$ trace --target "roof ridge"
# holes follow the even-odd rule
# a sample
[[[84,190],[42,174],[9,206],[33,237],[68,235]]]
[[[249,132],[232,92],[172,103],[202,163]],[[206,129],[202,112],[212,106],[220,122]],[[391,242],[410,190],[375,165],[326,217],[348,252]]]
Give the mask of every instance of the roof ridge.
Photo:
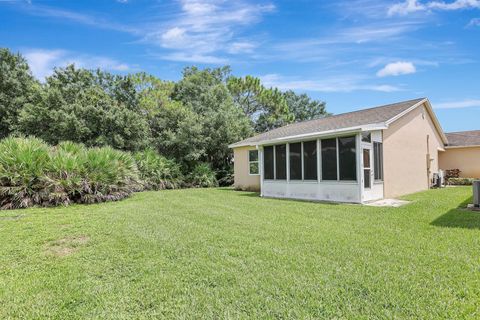
[[[342,113],[309,120],[296,122],[266,131],[232,144],[230,146],[242,145],[254,142],[258,142],[281,137],[292,136],[300,134],[318,132],[320,128],[327,130],[351,127],[353,125],[379,125],[397,117],[407,110],[411,110],[411,108],[426,100],[428,98],[418,98],[371,107]]]
[[[288,127],[295,125],[318,121],[325,119],[329,119],[354,113],[367,111],[375,109],[390,107],[395,105],[402,104],[415,101],[420,101],[425,99],[427,98],[415,98],[417,99],[412,99],[384,105],[373,107],[346,112],[338,114],[329,115],[319,118],[313,119],[297,122],[292,123],[263,132],[255,135],[251,137],[251,138],[259,136],[268,132],[276,131],[276,130]]]
[[[365,108],[347,112],[342,113],[324,117],[325,118],[320,118],[322,119],[341,116],[358,112],[362,112],[371,110],[376,109],[390,107],[395,105],[402,104],[409,102],[418,101],[418,102],[427,98],[418,98],[416,99],[412,99],[384,105],[373,107]],[[310,121],[319,120],[320,119],[314,119],[305,121],[306,122]]]
[[[480,133],[480,130],[469,130],[465,131],[460,131],[450,132],[444,133],[448,135],[449,134],[462,135],[466,135],[467,133],[471,133],[475,132],[476,134],[476,132]]]

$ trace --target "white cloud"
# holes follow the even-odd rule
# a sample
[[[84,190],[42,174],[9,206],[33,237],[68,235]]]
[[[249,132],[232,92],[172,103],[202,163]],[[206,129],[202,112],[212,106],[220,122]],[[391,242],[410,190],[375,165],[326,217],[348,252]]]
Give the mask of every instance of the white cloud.
[[[277,74],[268,74],[259,77],[264,85],[267,87],[275,87],[281,90],[314,91],[312,92],[341,92],[364,91],[392,92],[401,90],[401,88],[395,86],[383,84],[364,84],[358,76],[344,76],[327,78],[319,80],[291,78],[292,77],[284,77]]]
[[[103,18],[97,17],[92,15],[88,15],[72,11],[61,9],[40,5],[34,5],[30,3],[21,6],[26,12],[32,15],[39,16],[61,19],[74,22],[99,28],[112,30],[134,34],[138,34],[140,30],[129,26],[109,21]]]
[[[420,11],[435,10],[443,10],[448,11],[465,9],[480,8],[480,0],[457,0],[449,2],[441,1],[431,1],[423,3],[417,0],[406,0],[403,2],[397,3],[389,7],[388,12],[388,16],[397,15],[405,15],[416,12]]]
[[[176,61],[181,62],[197,63],[208,64],[224,64],[229,63],[227,59],[210,55],[194,54],[190,55],[185,53],[179,52],[174,52],[174,53],[163,55],[158,57],[164,60]]]
[[[474,18],[472,19],[471,19],[467,26],[468,27],[473,27],[480,26],[480,18]]]
[[[415,73],[416,69],[413,63],[411,62],[401,61],[397,61],[399,62],[390,63],[388,64],[383,68],[377,72],[377,76],[379,77],[394,76],[402,75]]]
[[[235,42],[231,43],[229,49],[228,47],[228,52],[232,54],[247,53],[252,53],[257,46],[255,43],[244,41],[238,41],[240,42]]]
[[[171,60],[178,57],[179,61],[184,61],[206,63],[205,61],[228,61],[227,56],[231,55],[252,53],[255,46],[251,41],[245,40],[244,30],[261,21],[264,14],[274,11],[276,7],[264,0],[263,4],[250,0],[227,1],[223,0],[179,0],[174,3],[179,4],[178,11],[157,18],[154,14],[134,24],[117,23],[98,15],[88,14],[42,5],[20,2],[17,6],[30,15],[46,17],[94,27],[128,33],[138,37],[140,42],[158,46],[170,51],[160,57],[164,56]],[[116,0],[125,4],[129,0]],[[196,62],[194,58],[200,58]]]
[[[157,30],[147,33],[143,40],[174,51],[170,54],[165,55],[166,59],[181,61],[208,63],[217,63],[214,61],[228,61],[223,55],[228,54],[251,53],[255,46],[252,42],[238,39],[242,29],[260,21],[263,14],[270,12],[276,8],[272,5],[262,5],[240,1],[204,0],[180,0],[181,12]],[[200,60],[195,61],[196,57]]]
[[[59,50],[31,49],[25,51],[24,55],[28,62],[34,76],[41,80],[52,74],[54,67],[63,67],[73,63],[78,67],[90,69],[102,68],[103,69],[113,71],[127,71],[132,69],[129,65],[107,57],[79,54],[65,50]]]
[[[39,79],[43,79],[51,73],[56,62],[57,62],[65,55],[65,51],[61,50],[33,50],[23,53],[28,62],[33,75]]]
[[[164,33],[161,35],[162,41],[163,46],[167,48],[173,48],[186,45],[186,34],[185,36],[186,31],[184,28],[174,27],[170,29],[169,29]]]
[[[466,99],[468,100],[458,101],[449,102],[437,103],[433,104],[434,109],[454,109],[463,108],[480,107],[480,99]]]
[[[442,1],[433,1],[428,3],[427,5],[429,8],[443,10],[455,10],[473,8],[480,8],[480,0],[455,0],[457,1],[447,2],[449,3]]]
[[[422,11],[426,10],[426,6],[425,6],[421,4],[416,0],[406,0],[406,1],[392,5],[388,10],[388,14],[389,16],[394,15],[404,15],[415,12]]]

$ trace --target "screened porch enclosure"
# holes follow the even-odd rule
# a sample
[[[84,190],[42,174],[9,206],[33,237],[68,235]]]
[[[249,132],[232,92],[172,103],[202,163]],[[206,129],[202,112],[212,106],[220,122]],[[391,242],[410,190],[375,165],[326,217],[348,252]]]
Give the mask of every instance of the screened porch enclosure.
[[[358,203],[383,197],[383,184],[381,172],[382,161],[381,154],[381,133],[368,132],[368,135],[357,133],[333,137],[321,138],[259,146],[261,163],[261,188],[262,196],[273,197],[346,202],[354,202]],[[365,149],[369,154],[368,158],[364,155]]]

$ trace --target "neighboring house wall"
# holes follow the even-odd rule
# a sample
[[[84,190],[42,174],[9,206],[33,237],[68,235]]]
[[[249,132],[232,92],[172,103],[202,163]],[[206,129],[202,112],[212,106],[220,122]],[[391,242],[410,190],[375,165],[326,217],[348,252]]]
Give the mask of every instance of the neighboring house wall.
[[[444,152],[440,153],[440,168],[444,170],[453,169],[457,169],[461,170],[460,177],[476,178],[480,178],[480,147],[463,147],[461,148],[449,148]]]
[[[391,124],[389,128],[384,131],[383,135],[384,157],[384,196],[387,198],[395,197],[419,191],[428,189],[433,173],[438,172],[438,150],[443,148],[443,143],[426,108],[423,105],[413,110]],[[430,161],[427,161],[427,153],[430,155]],[[427,163],[430,162],[430,169],[427,168]]]
[[[243,190],[260,191],[260,175],[249,175],[249,150],[256,150],[255,147],[239,147],[234,149],[234,187]]]

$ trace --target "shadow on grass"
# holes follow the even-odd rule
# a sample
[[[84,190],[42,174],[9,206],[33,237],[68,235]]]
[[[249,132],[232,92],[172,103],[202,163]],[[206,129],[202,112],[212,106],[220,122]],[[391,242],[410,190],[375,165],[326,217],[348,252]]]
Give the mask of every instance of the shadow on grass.
[[[233,192],[240,196],[253,197],[260,197],[260,193],[259,192],[244,190],[237,190],[232,187],[220,187],[216,190],[223,191]]]
[[[458,207],[450,210],[430,223],[434,226],[456,228],[476,229],[480,229],[480,212],[476,211],[471,211],[466,209],[467,205],[473,202],[472,196],[463,201]]]
[[[246,197],[255,197],[259,198],[260,197],[260,193],[256,192],[247,192],[243,191],[238,195]]]
[[[342,204],[347,204],[358,205],[355,203],[347,203],[337,202],[325,200],[320,200],[302,199],[292,198],[270,197],[266,196],[262,198],[264,199],[272,199],[280,201],[297,202],[306,203],[310,203],[325,204],[334,205],[336,206]],[[235,190],[234,188],[228,187],[219,187],[221,188],[217,188],[217,190],[224,191],[236,192],[239,196],[246,197],[248,197],[261,198],[260,194],[259,192],[243,190]]]

